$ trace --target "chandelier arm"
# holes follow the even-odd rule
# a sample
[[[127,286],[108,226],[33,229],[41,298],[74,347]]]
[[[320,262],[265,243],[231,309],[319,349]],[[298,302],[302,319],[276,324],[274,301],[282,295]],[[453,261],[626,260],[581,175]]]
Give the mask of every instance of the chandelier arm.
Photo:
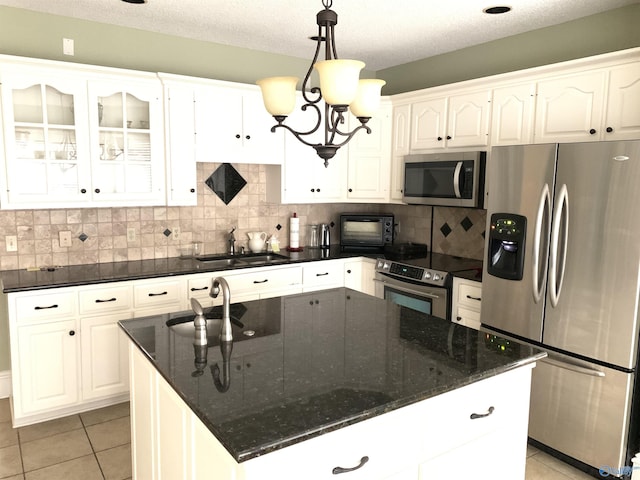
[[[316,42],[316,48],[314,56],[312,61],[303,81],[302,86],[302,93],[303,97],[308,104],[314,104],[318,103],[322,98],[321,90],[317,87],[313,87],[309,89],[309,93],[313,94],[317,94],[317,99],[312,99],[307,96],[307,88],[313,69],[314,65],[316,62],[320,51],[322,40],[322,26],[318,26],[318,39]]]
[[[308,146],[314,147],[319,145],[319,144],[306,141],[303,137],[310,134],[315,132],[317,129],[312,131],[306,132],[297,132],[287,125],[282,123],[277,124],[271,127],[271,132],[275,132],[277,128],[283,128],[287,130],[293,134],[300,142]]]
[[[346,138],[343,142],[335,144],[334,145],[339,148],[343,146],[350,141],[353,136],[360,130],[363,129],[369,134],[371,133],[371,129],[367,125],[361,124],[363,125],[360,125],[350,132],[346,133],[338,132],[341,136],[346,136]]]
[[[334,25],[332,25],[327,29],[330,30],[330,41],[331,49],[333,54],[333,58],[337,60],[338,58],[335,42]],[[329,46],[329,42],[327,42],[327,47]]]
[[[326,118],[328,122],[329,117],[331,122],[327,126],[327,131],[331,132],[331,136],[329,140],[326,141],[332,145],[335,138],[336,133],[343,136],[346,134],[340,132],[339,127],[340,123],[343,123],[344,117],[343,112],[340,111],[332,107],[330,116],[327,111]]]

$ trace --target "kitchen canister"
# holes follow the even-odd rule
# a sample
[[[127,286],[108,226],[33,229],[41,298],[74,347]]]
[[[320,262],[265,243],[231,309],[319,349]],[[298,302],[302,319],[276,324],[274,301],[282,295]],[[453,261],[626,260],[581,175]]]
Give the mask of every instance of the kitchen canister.
[[[309,239],[308,244],[310,248],[318,248],[320,247],[319,236],[319,225],[315,224],[314,225],[310,225],[309,230]]]

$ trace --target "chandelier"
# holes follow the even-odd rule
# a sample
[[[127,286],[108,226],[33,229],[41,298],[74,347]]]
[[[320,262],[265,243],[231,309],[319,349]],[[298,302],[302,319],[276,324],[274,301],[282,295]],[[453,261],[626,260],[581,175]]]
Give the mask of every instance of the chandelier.
[[[266,110],[278,121],[271,129],[272,133],[281,127],[289,131],[301,142],[314,148],[326,167],[329,159],[333,158],[339,148],[349,142],[356,132],[363,129],[370,134],[371,130],[366,124],[379,106],[381,89],[386,82],[378,79],[359,79],[359,74],[366,64],[357,60],[338,59],[335,44],[334,27],[337,23],[337,14],[331,10],[332,0],[322,0],[324,9],[317,14],[318,35],[310,38],[316,42],[315,54],[302,84],[302,95],[305,102],[300,109],[304,111],[311,109],[317,113],[317,121],[311,130],[299,132],[284,123],[287,117],[295,109],[297,77],[272,77],[258,80]],[[346,115],[349,110],[361,123],[350,132],[345,132],[340,129],[345,123]],[[324,143],[312,143],[309,136],[317,132],[322,124],[324,128]],[[309,81],[314,67],[318,73],[321,87],[309,88]],[[318,56],[324,41],[325,60],[318,61]],[[324,98],[324,109],[320,103]]]

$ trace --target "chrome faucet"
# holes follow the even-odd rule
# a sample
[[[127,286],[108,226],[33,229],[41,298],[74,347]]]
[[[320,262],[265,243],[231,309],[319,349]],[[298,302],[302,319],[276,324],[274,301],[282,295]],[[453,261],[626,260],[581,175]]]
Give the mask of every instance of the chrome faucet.
[[[194,337],[194,346],[196,347],[207,346],[207,331],[206,327],[207,325],[206,320],[202,306],[196,298],[190,298],[191,306],[193,310],[196,315],[194,318],[194,326],[195,330]]]
[[[230,290],[227,281],[222,277],[215,277],[212,282],[212,288],[210,292],[210,296],[216,299],[222,289],[223,297],[223,305],[222,326],[220,336],[220,341],[225,342],[232,341],[233,339],[230,314]]]
[[[229,242],[228,253],[231,255],[235,255],[235,244],[236,240],[234,235],[235,227],[233,227],[228,237],[228,244]]]

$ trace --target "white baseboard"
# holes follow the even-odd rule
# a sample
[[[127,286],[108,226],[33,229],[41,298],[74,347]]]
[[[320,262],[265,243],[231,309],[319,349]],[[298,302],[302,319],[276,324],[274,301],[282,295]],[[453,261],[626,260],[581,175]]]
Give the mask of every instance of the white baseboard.
[[[11,370],[5,371],[0,371],[0,398],[6,398],[10,396],[11,392]]]

